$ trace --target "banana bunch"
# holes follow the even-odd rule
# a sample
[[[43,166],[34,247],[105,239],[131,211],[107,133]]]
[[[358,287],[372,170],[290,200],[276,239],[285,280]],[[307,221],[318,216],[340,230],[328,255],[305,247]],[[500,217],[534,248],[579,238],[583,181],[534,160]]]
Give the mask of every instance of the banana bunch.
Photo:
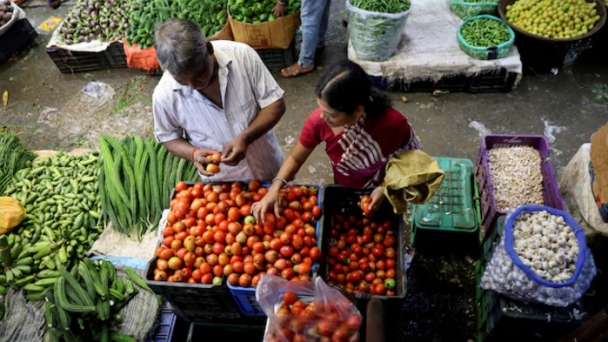
[[[131,337],[110,332],[110,326],[112,321],[120,319],[119,311],[133,298],[137,295],[138,290],[131,281],[123,280],[116,276],[116,270],[110,262],[104,261],[92,261],[85,259],[77,263],[70,272],[64,268],[60,268],[58,277],[47,279],[53,279],[52,289],[46,290],[45,316],[47,328],[49,329],[52,341],[103,341],[132,342],[136,341]],[[139,281],[146,283],[136,275],[133,270],[127,269],[130,280],[133,273],[136,277],[136,286]]]

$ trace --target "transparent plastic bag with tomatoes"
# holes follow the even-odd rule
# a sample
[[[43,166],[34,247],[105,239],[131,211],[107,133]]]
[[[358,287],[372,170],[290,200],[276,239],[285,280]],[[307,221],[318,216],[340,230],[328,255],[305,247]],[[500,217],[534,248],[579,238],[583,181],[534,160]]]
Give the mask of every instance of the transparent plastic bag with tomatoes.
[[[327,342],[331,341],[350,342],[359,341],[359,332],[362,322],[362,316],[353,303],[338,290],[327,285],[321,277],[317,277],[314,283],[304,281],[292,282],[276,276],[264,275],[261,279],[256,289],[256,300],[268,318],[267,330],[264,338],[264,342],[295,342],[312,341]]]

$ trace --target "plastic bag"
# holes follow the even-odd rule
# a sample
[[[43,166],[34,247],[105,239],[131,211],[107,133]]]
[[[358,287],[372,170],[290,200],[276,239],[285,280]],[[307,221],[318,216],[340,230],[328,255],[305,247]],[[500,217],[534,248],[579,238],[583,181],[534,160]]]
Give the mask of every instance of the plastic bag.
[[[361,315],[352,302],[337,289],[329,287],[321,278],[317,277],[314,284],[307,281],[292,282],[276,276],[263,275],[256,289],[256,300],[268,318],[267,329],[264,341],[269,342],[288,342],[300,340],[311,341],[326,339],[354,342],[359,340],[359,331],[362,321]],[[287,305],[283,302],[283,295],[289,291],[296,293],[299,301],[303,302],[306,306],[302,310],[294,309],[299,304]],[[291,314],[276,314],[280,310],[286,309]],[[294,315],[297,311],[303,312],[299,315]]]
[[[0,197],[0,234],[4,234],[8,233],[17,226],[25,219],[26,215],[25,210],[22,204],[17,200],[11,197]]]
[[[404,12],[396,13],[385,13],[373,12],[360,9],[351,5],[349,0],[346,3],[346,8],[348,12],[348,28],[349,38],[357,55],[357,59],[373,61],[381,61],[388,60],[395,51],[399,42],[408,17],[410,13],[411,9]]]
[[[596,269],[592,254],[587,248],[584,232],[570,215],[563,211],[547,207],[530,205],[520,207],[509,216],[505,225],[505,231],[481,279],[481,287],[486,290],[491,290],[514,299],[530,302],[535,302],[552,306],[566,307],[577,302],[588,289],[596,273]],[[547,224],[540,221],[520,223],[526,228],[514,232],[516,218],[523,214],[537,212],[546,213]],[[554,240],[556,229],[551,225],[555,224],[568,226],[561,231]],[[559,240],[568,235],[568,228],[574,233],[575,240]],[[514,239],[519,240],[523,236],[532,236],[523,242],[514,243]],[[572,265],[572,269],[568,270],[568,263]],[[559,279],[569,273],[568,278]],[[551,216],[557,219],[553,222]],[[548,277],[554,281],[546,280]]]

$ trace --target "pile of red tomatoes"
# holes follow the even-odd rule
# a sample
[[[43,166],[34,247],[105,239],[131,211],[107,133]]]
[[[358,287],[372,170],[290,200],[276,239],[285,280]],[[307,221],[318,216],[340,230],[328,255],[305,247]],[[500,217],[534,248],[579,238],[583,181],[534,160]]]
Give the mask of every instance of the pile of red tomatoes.
[[[397,243],[394,231],[391,229],[392,221],[388,220],[381,223],[375,222],[374,218],[352,216],[336,215],[332,218],[334,223],[330,233],[332,238],[327,253],[327,280],[330,285],[338,285],[353,293],[364,292],[372,295],[395,296],[396,286],[396,263]]]
[[[252,203],[261,200],[268,190],[255,180],[246,185],[239,183],[216,185],[197,183],[190,187],[184,182],[177,183],[175,190],[177,194],[170,204],[171,210],[167,218],[167,225],[163,231],[164,239],[156,251],[157,257],[153,280],[160,281],[198,283],[220,285],[224,276],[232,286],[255,287],[263,274],[277,275],[289,280],[310,280],[313,263],[321,259],[321,254],[317,245],[315,223],[322,211],[318,205],[317,188],[301,186],[291,186],[281,190],[281,217],[276,217],[271,213],[267,213],[263,224],[257,223],[250,213]]]
[[[362,317],[347,299],[342,298],[336,302],[330,301],[326,302],[312,301],[306,304],[292,291],[287,291],[282,298],[282,302],[276,314],[276,321],[269,328],[265,337],[265,342],[303,342],[307,341],[336,342],[359,341],[358,333],[362,323]]]

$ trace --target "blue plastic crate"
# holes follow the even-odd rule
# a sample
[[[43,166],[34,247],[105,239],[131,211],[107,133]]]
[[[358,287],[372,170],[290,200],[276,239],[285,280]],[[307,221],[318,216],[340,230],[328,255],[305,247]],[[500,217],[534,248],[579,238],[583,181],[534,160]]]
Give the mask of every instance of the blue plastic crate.
[[[153,342],[171,342],[176,321],[176,315],[171,310],[166,302],[164,303],[159,324],[160,325],[153,339]]]
[[[232,286],[228,284],[228,288],[234,299],[242,314],[249,316],[265,316],[265,313],[262,311],[255,298],[255,288],[250,287],[246,288],[238,286]],[[320,243],[322,224],[321,226],[323,212],[316,223],[316,236],[317,244],[321,249],[321,243]],[[313,187],[318,189],[318,206],[322,208],[323,194],[323,190],[320,186],[314,185],[304,185],[308,187]],[[318,263],[313,263],[313,279],[319,267]],[[271,184],[266,183],[261,185],[268,188]],[[297,186],[299,185],[295,184],[293,185]]]

